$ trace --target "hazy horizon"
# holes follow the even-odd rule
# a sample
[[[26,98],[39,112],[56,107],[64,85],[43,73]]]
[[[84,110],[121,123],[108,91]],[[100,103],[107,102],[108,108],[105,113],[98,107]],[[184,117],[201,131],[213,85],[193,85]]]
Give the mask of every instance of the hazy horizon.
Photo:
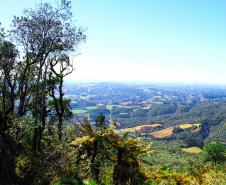
[[[222,84],[226,85],[226,33],[226,1],[222,0],[186,0],[182,1],[176,0],[167,1],[151,0],[146,0],[142,1],[136,0],[126,0],[122,1],[118,0],[101,1],[95,0],[77,0],[72,2],[72,9],[74,17],[77,20],[76,25],[86,28],[87,40],[79,49],[80,55],[74,59],[75,72],[66,79],[72,82],[87,81],[99,81],[112,82],[116,81],[141,82],[199,83],[210,84]],[[8,28],[14,15],[20,16],[24,8],[33,8],[36,3],[44,2],[48,0],[18,1],[9,0],[4,2],[0,9],[0,13],[2,26]],[[55,3],[55,0],[50,0],[47,2]]]
[[[133,80],[127,81],[120,80],[118,81],[113,81],[95,80],[70,80],[66,79],[65,81],[65,85],[81,85],[98,84],[114,84],[131,85],[150,85],[171,86],[187,86],[196,87],[194,86],[201,87],[217,87],[226,88],[226,84],[224,83],[213,83],[195,82],[189,82],[165,81],[131,81]]]

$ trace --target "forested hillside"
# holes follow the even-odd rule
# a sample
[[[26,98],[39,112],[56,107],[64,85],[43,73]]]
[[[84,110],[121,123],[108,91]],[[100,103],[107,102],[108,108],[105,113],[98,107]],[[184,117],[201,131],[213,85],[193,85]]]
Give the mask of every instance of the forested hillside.
[[[92,84],[70,84],[65,86],[65,90],[68,94],[66,95],[72,99],[71,107],[76,116],[81,118],[85,117],[89,118],[91,122],[94,122],[97,116],[101,113],[105,115],[107,119],[112,119],[117,122],[117,129],[132,128],[141,125],[153,124],[154,123],[161,124],[161,128],[160,127],[152,129],[154,132],[155,130],[178,126],[182,124],[200,124],[200,131],[199,133],[203,141],[211,141],[218,138],[222,142],[226,142],[224,128],[226,117],[226,103],[225,99],[226,91],[223,86],[212,86],[173,84],[164,84],[160,85],[156,84],[137,84],[101,83],[96,83]]]
[[[76,86],[65,84],[65,78],[73,72],[73,57],[78,54],[78,48],[86,39],[86,30],[74,23],[70,0],[60,0],[55,4],[41,3],[34,8],[26,9],[21,17],[14,16],[10,30],[0,29],[0,185],[96,185],[142,185],[173,184],[189,185],[193,184],[214,185],[221,185],[226,184],[226,151],[225,144],[226,98],[225,89],[217,87],[161,87],[154,85],[141,85],[104,84],[95,85],[81,84]]]

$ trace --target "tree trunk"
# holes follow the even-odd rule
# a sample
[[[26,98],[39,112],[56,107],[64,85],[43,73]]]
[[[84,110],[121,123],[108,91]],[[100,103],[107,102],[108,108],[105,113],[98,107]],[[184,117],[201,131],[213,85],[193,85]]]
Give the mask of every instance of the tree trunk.
[[[59,118],[58,127],[59,139],[61,142],[62,138],[62,130],[63,122],[64,110],[63,95],[63,79],[64,78],[60,77],[59,92],[59,96],[60,112],[58,114],[58,120]]]
[[[99,161],[96,161],[96,159],[98,148],[98,142],[96,139],[93,144],[93,148],[91,162],[91,172],[94,179],[98,182],[99,182],[99,180],[100,166]]]

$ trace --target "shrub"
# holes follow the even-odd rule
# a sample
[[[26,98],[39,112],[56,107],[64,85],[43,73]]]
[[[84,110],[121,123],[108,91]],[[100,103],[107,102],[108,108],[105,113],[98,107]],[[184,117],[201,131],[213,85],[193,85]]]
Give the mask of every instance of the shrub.
[[[28,157],[23,155],[21,155],[16,158],[16,163],[15,172],[18,177],[23,179],[23,178],[27,176],[30,170],[30,161]]]
[[[202,152],[203,160],[206,162],[212,162],[215,166],[218,163],[225,162],[226,158],[226,147],[221,143],[217,141],[218,142],[209,143],[204,146],[203,153]]]

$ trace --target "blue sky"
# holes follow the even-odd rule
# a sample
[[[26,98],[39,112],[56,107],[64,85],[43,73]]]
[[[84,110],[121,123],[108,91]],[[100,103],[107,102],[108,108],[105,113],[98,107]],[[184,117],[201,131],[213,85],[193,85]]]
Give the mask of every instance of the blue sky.
[[[135,81],[146,82],[159,81],[170,82],[221,83],[226,84],[226,0],[73,0],[72,6],[74,17],[77,20],[76,24],[87,28],[87,42],[80,47],[81,55],[74,59],[75,72],[67,80],[74,81]],[[22,0],[18,1],[14,0],[8,0],[1,3],[0,12],[0,22],[5,26],[9,25],[13,15],[21,15],[24,8],[34,7],[35,3],[42,2],[37,0]]]

